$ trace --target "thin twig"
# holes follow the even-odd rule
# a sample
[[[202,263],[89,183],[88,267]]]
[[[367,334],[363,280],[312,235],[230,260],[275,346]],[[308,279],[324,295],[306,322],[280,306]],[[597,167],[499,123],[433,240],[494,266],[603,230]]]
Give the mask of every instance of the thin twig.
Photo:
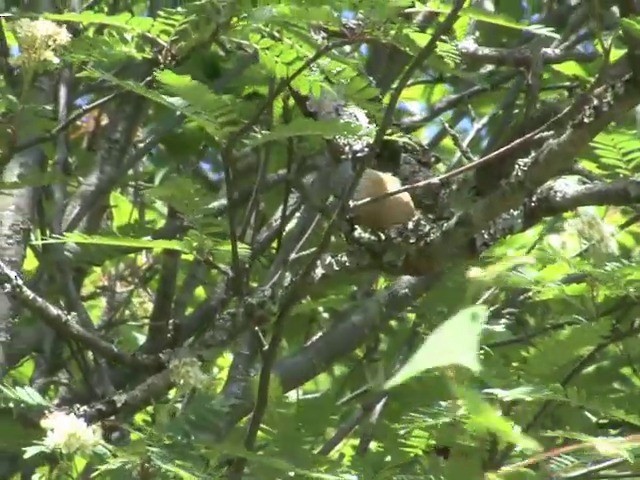
[[[249,120],[229,138],[221,152],[226,188],[227,203],[230,207],[232,203],[233,180],[230,167],[233,163],[233,150],[242,137],[257,125],[264,112],[268,109],[278,96],[282,94],[295,79],[320,59],[331,51],[355,43],[361,43],[362,39],[350,39],[329,43],[321,48],[304,62],[292,75],[280,81],[276,87],[272,90],[263,103]],[[232,259],[232,270],[235,280],[234,284],[237,295],[241,281],[240,268],[241,268],[238,250],[238,243],[234,211],[229,210],[228,218],[229,222]]]
[[[392,91],[388,103],[372,144],[373,155],[375,155],[385,137],[387,129],[391,127],[398,102],[402,93],[414,74],[430,56],[435,50],[440,39],[444,35],[452,28],[456,21],[460,12],[465,4],[465,0],[456,0],[451,10],[445,19],[436,29],[434,33],[424,47],[411,61],[399,79],[396,86]]]
[[[0,285],[21,304],[28,309],[38,314],[47,325],[63,336],[77,341],[88,347],[105,358],[118,363],[147,369],[156,367],[160,364],[152,358],[130,355],[120,351],[117,347],[81,327],[72,315],[68,314],[45,300],[27,287],[19,275],[0,260]]]
[[[274,88],[254,114],[247,122],[230,137],[226,143],[224,150],[230,150],[234,148],[239,140],[253,128],[257,125],[261,117],[278,96],[282,94],[295,79],[320,59],[332,51],[355,43],[362,43],[363,39],[349,39],[333,42],[328,44],[319,49],[315,54],[310,57],[295,71],[288,77],[280,81],[278,85]]]
[[[38,136],[19,143],[12,149],[11,154],[14,155],[22,151],[52,140],[59,134],[64,131],[83,116],[92,111],[101,107],[125,92],[115,92],[106,96],[91,103],[81,107],[73,113],[69,115],[67,119],[60,123],[49,132],[43,135]]]
[[[477,160],[472,153],[467,147],[456,131],[445,121],[441,121],[443,126],[451,138],[454,144],[462,156],[469,162],[473,162]]]

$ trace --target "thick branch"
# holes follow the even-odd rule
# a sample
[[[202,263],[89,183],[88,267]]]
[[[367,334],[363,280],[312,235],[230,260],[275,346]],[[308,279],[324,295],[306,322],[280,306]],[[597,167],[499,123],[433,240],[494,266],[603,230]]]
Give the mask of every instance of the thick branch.
[[[427,268],[427,272],[432,272],[434,268],[444,268],[451,259],[463,258],[476,253],[469,251],[470,239],[485,228],[495,219],[504,213],[521,206],[527,197],[548,181],[569,170],[579,152],[600,132],[614,120],[632,108],[640,102],[640,89],[630,82],[621,83],[628,76],[620,68],[621,73],[618,78],[619,88],[614,88],[609,85],[602,86],[592,94],[578,97],[570,108],[562,116],[566,121],[555,124],[555,138],[547,141],[544,145],[532,158],[527,160],[523,170],[515,172],[511,179],[505,181],[491,194],[481,199],[459,216],[435,239],[425,244],[419,251],[417,256]],[[594,114],[596,118],[589,118],[590,113]],[[616,92],[615,96],[611,98],[612,92]],[[418,267],[418,273],[424,273]],[[596,109],[596,113],[589,110]]]
[[[603,205],[611,205],[622,206],[640,203],[640,180],[626,179],[608,183],[600,183],[577,187],[573,189],[560,190],[559,188],[548,189],[534,197],[532,201],[527,204],[525,211],[525,229],[533,225],[543,218],[560,214],[570,211],[582,206]]]
[[[568,61],[573,61],[581,63],[589,63],[598,59],[600,55],[597,51],[587,52],[576,50],[565,51],[558,48],[543,48],[539,51],[540,59],[537,58],[538,53],[526,48],[509,49],[503,48],[493,48],[476,45],[472,43],[459,44],[459,50],[465,60],[470,61],[477,61],[484,65],[491,64],[499,66],[529,67],[536,61],[541,61],[545,64],[556,64]]]

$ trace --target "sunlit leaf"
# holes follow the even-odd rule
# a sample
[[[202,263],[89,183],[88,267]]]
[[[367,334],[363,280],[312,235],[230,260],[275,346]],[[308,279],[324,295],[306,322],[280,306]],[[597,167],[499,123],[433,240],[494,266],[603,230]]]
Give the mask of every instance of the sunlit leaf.
[[[420,348],[398,372],[384,384],[384,388],[390,388],[396,386],[429,369],[452,365],[460,365],[468,368],[475,372],[479,372],[481,367],[479,356],[481,332],[488,315],[488,309],[484,306],[472,306],[461,311],[435,329],[427,338]]]

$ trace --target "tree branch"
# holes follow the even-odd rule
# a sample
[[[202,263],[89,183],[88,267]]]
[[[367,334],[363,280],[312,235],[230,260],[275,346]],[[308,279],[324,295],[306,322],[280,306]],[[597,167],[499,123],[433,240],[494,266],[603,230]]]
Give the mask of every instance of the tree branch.
[[[147,369],[158,368],[161,364],[158,360],[147,357],[135,357],[122,352],[113,345],[82,328],[76,321],[73,315],[68,314],[48,302],[26,287],[19,275],[0,260],[0,286],[18,303],[37,314],[51,328],[61,335],[79,342],[105,358],[120,364]]]

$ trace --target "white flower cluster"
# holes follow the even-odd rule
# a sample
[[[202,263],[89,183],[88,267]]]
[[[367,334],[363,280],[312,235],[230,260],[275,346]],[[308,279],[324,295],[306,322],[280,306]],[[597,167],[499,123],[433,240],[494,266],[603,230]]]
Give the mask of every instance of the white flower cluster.
[[[43,445],[50,450],[59,450],[63,453],[90,452],[101,443],[101,432],[100,427],[96,425],[90,426],[82,419],[72,414],[60,411],[53,411],[41,420],[40,424],[47,432]]]
[[[172,360],[169,367],[171,379],[178,387],[185,388],[191,388],[201,386],[209,380],[200,367],[200,363],[195,357],[186,357]]]
[[[27,19],[20,19],[14,25],[14,29],[20,48],[20,55],[13,60],[14,63],[24,67],[32,68],[38,66],[49,64],[56,64],[60,61],[56,54],[57,54],[61,47],[69,43],[71,36],[64,26],[60,26],[53,22],[45,19],[39,19],[35,20]]]

